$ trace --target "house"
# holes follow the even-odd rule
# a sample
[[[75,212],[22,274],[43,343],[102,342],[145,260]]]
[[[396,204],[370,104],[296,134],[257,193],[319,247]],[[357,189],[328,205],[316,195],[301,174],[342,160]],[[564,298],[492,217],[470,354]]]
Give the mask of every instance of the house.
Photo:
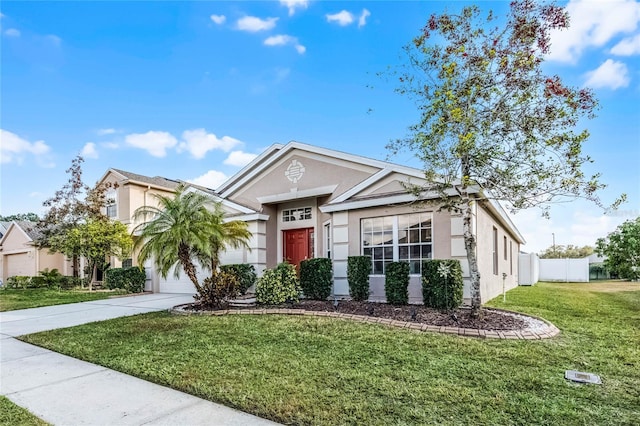
[[[420,201],[406,190],[406,184],[424,184],[423,172],[417,169],[297,142],[291,142],[285,145],[277,144],[272,146],[214,191],[192,185],[190,190],[206,192],[222,203],[229,220],[242,220],[248,223],[252,236],[249,250],[240,249],[226,252],[220,257],[223,263],[249,263],[254,265],[259,273],[285,260],[297,265],[304,259],[327,256],[333,260],[335,295],[348,298],[347,261],[348,256],[366,255],[371,257],[373,273],[370,278],[371,300],[384,300],[384,272],[388,262],[400,260],[409,261],[411,268],[409,292],[411,302],[421,302],[421,261],[432,258],[452,258],[461,260],[465,279],[464,298],[470,299],[468,279],[469,271],[463,237],[462,218],[458,215],[438,210],[435,194],[425,194]],[[482,302],[486,301],[501,293],[504,285],[508,289],[515,287],[518,281],[518,254],[524,239],[499,203],[479,198],[473,205],[474,215],[472,227],[477,239],[477,256],[481,279]],[[112,169],[104,177],[117,183],[115,208],[119,219],[131,225],[130,218],[135,208],[151,201],[144,191],[170,193],[180,182],[157,178],[150,178]],[[186,277],[165,279],[154,275],[152,266],[146,265],[151,272],[149,288],[154,291],[193,292],[193,287]]]
[[[64,275],[72,275],[72,264],[62,253],[50,253],[47,248],[39,249],[34,245],[34,241],[39,237],[39,231],[36,227],[36,222],[22,221],[14,221],[9,224],[0,241],[0,277],[4,283],[7,278],[14,276],[38,276],[39,272],[47,269],[51,270],[56,269]]]

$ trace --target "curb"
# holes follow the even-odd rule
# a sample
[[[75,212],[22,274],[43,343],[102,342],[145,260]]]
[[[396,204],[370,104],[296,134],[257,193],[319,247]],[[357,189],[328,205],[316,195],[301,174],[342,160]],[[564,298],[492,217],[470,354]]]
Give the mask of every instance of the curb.
[[[286,309],[282,308],[268,309],[231,309],[208,311],[187,311],[183,308],[191,304],[176,306],[168,310],[171,314],[187,316],[196,315],[218,316],[229,315],[267,315],[271,314],[284,315],[299,315],[321,317],[327,317],[366,323],[375,323],[397,328],[403,328],[420,332],[432,332],[478,338],[486,338],[512,340],[538,340],[551,338],[560,334],[560,330],[550,322],[541,318],[511,311],[496,309],[505,312],[522,316],[526,316],[544,322],[548,327],[534,330],[489,330],[454,327],[437,326],[419,323],[400,321],[383,318],[324,311],[312,311],[301,309]]]

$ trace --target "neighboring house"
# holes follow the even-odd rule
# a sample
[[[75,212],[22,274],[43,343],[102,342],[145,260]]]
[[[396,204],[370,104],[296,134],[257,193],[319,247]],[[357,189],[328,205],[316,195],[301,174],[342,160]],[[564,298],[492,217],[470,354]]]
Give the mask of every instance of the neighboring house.
[[[111,168],[103,175],[98,184],[111,184],[106,196],[110,202],[106,208],[106,215],[127,225],[135,240],[136,236],[135,228],[143,222],[141,220],[133,221],[133,215],[138,208],[146,206],[158,206],[156,195],[172,196],[176,188],[181,184],[189,186],[191,190],[203,191],[210,195],[215,197],[216,193],[211,189],[188,183],[184,181],[168,179],[160,176],[150,177],[117,169]],[[172,273],[166,278],[160,277],[150,263],[144,266],[147,272],[147,280],[144,290],[157,292],[184,293],[191,293],[195,292],[194,286],[185,274],[181,274],[177,279]],[[112,258],[110,262],[113,267],[126,267],[137,265],[137,252],[133,252],[131,258],[125,259]],[[224,200],[225,208],[234,214],[250,210]],[[232,258],[233,254],[228,252],[227,257]],[[238,259],[242,263],[242,256]]]
[[[462,217],[445,211],[440,212],[436,203],[416,202],[416,197],[407,192],[405,184],[424,184],[423,171],[408,167],[291,141],[287,145],[274,144],[215,191],[190,184],[190,190],[206,192],[222,203],[229,220],[242,220],[248,223],[252,236],[249,250],[228,251],[221,256],[222,263],[249,263],[255,266],[259,274],[285,260],[297,265],[304,259],[327,256],[333,260],[335,293],[338,297],[348,297],[347,260],[348,256],[371,255],[373,273],[370,278],[371,300],[384,300],[384,271],[390,261],[406,260],[411,264],[410,301],[421,302],[421,261],[432,258],[452,258],[461,260],[465,281],[464,298],[469,299],[468,266],[463,238]],[[504,272],[506,289],[516,287],[518,280],[518,255],[523,238],[501,206],[494,201],[480,200],[474,204],[473,229],[477,239],[477,256],[481,279],[482,302],[502,293]],[[150,192],[171,193],[180,182],[157,177],[151,178],[110,168],[102,179],[118,185],[114,191],[116,218],[132,226],[130,218],[136,208],[151,202]],[[148,265],[150,282],[149,290],[165,292],[194,292],[193,286],[183,274],[180,279],[158,277]]]
[[[72,275],[72,264],[60,253],[49,253],[48,248],[38,249],[34,246],[34,242],[39,236],[39,232],[36,227],[36,223],[27,221],[14,221],[7,227],[6,231],[0,240],[0,278],[5,282],[8,277],[17,276],[38,276],[39,272],[47,269],[51,270],[56,269],[64,275]]]

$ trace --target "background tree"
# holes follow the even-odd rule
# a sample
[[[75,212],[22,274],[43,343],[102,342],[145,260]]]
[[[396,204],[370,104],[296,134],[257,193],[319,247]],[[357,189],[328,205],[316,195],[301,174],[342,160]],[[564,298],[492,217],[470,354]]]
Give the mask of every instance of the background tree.
[[[140,237],[136,240],[135,247],[140,247],[138,263],[143,266],[146,261],[153,258],[156,266],[161,275],[166,278],[172,269],[176,279],[182,270],[192,282],[199,294],[204,295],[203,286],[198,282],[196,263],[215,273],[219,262],[219,253],[227,246],[239,247],[246,244],[251,235],[245,222],[239,221],[224,222],[222,208],[210,197],[201,193],[186,191],[184,186],[179,186],[172,197],[153,194],[158,201],[158,207],[146,206],[138,208],[134,214],[134,220],[144,221],[135,229],[140,231]]]
[[[599,256],[605,256],[604,266],[607,270],[621,278],[636,280],[640,279],[640,216],[634,220],[626,221],[622,224],[605,238],[598,239],[596,243],[596,250]]]
[[[501,27],[491,12],[483,19],[477,6],[465,7],[459,15],[445,13],[431,16],[418,36],[406,48],[407,62],[394,70],[393,75],[399,79],[398,93],[416,100],[420,114],[419,122],[409,127],[409,136],[389,143],[392,154],[409,147],[423,163],[427,186],[410,188],[413,192],[436,191],[443,209],[462,214],[465,246],[470,269],[472,308],[479,314],[481,305],[480,280],[476,256],[476,240],[471,228],[473,203],[489,199],[504,201],[511,210],[543,205],[563,197],[583,197],[602,205],[595,192],[604,187],[598,180],[598,175],[586,177],[580,167],[592,159],[582,153],[582,145],[589,135],[587,131],[573,132],[580,118],[593,116],[598,104],[590,89],[577,89],[564,85],[559,76],[544,76],[541,66],[550,48],[549,30],[569,27],[569,17],[563,8],[527,0],[516,0],[511,3],[509,17]]]
[[[73,277],[79,277],[79,257],[83,254],[81,245],[72,243],[72,236],[68,234],[89,220],[102,220],[107,218],[102,212],[106,202],[106,191],[109,185],[103,185],[92,188],[82,181],[82,164],[84,160],[80,155],[72,160],[71,167],[65,171],[70,175],[68,182],[50,198],[42,204],[49,209],[37,224],[41,235],[35,242],[38,247],[47,247],[50,251],[64,253],[73,263]]]
[[[8,222],[15,221],[26,221],[37,222],[41,219],[40,218],[37,214],[32,212],[27,212],[29,213],[21,213],[5,216],[0,216],[0,221]]]
[[[77,252],[88,260],[91,272],[90,289],[92,284],[97,280],[97,273],[98,267],[104,264],[106,259],[113,256],[120,258],[129,257],[133,244],[132,238],[128,231],[127,226],[120,222],[104,218],[99,220],[91,219],[71,229],[62,236],[54,238],[55,245],[71,252]]]
[[[595,252],[592,246],[587,245],[580,247],[569,244],[568,246],[560,245],[555,245],[548,248],[543,251],[538,256],[543,259],[573,258],[583,258],[588,256]]]

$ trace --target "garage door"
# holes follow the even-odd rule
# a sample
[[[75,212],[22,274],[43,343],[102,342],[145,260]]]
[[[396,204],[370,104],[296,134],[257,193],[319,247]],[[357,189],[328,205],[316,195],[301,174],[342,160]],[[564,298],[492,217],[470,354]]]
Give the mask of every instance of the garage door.
[[[35,262],[34,258],[27,253],[20,253],[18,254],[10,254],[5,256],[4,260],[4,264],[7,272],[6,275],[7,277],[16,276],[32,276],[36,275],[35,266]]]
[[[159,291],[162,293],[176,293],[195,294],[196,290],[194,285],[184,272],[181,270],[180,276],[176,279],[173,275],[173,271],[171,271],[166,279],[159,276]],[[197,264],[197,276],[200,283],[208,275],[202,272]]]

